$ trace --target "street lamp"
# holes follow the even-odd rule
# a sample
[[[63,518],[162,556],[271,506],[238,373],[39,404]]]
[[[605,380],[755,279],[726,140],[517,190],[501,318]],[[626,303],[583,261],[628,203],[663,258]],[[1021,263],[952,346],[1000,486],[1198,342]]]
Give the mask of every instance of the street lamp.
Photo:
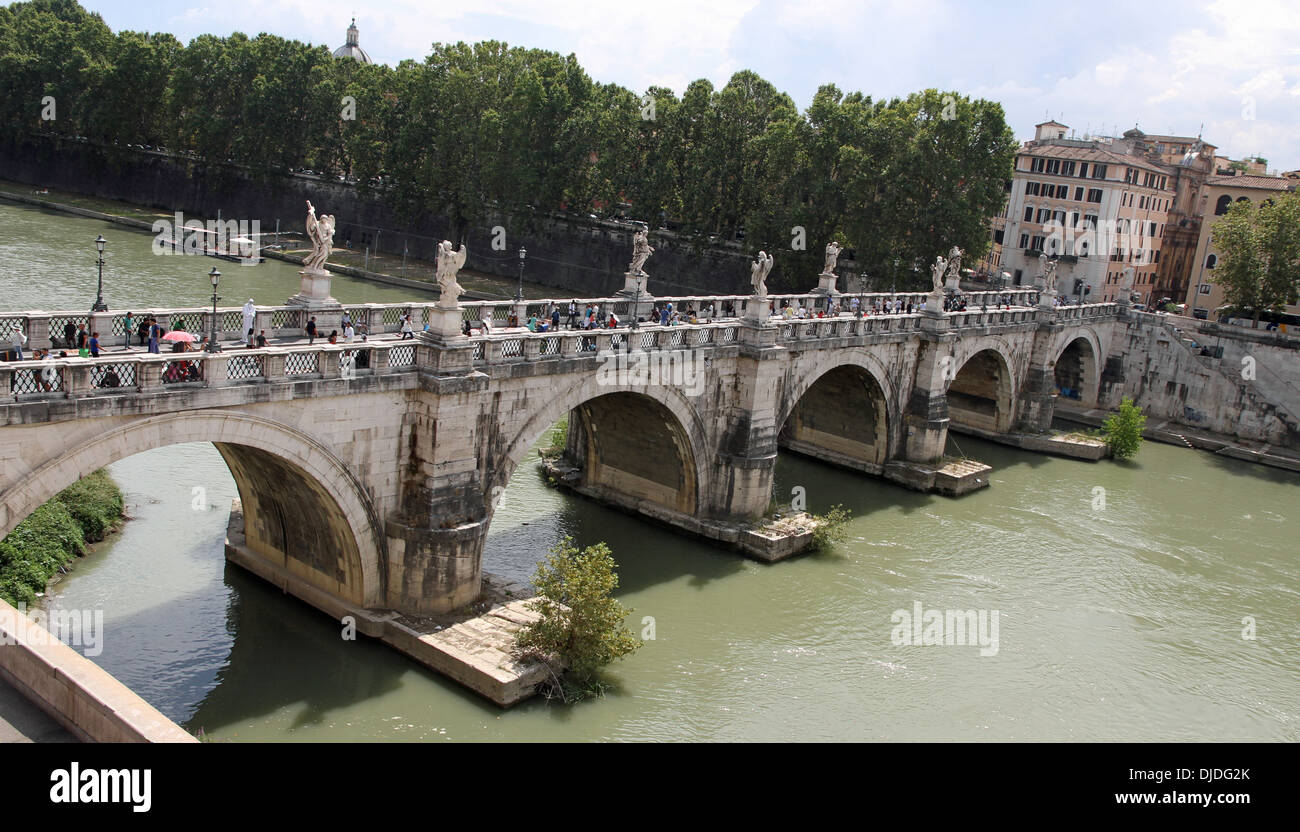
[[[215,266],[210,271],[209,276],[213,291],[212,299],[213,309],[211,321],[209,340],[204,352],[211,353],[217,353],[222,351],[217,340],[217,302],[219,298],[217,290],[221,274]]]
[[[517,293],[515,299],[516,303],[521,303],[524,299],[522,288],[522,280],[524,271],[526,254],[526,249],[522,247],[518,250],[519,266],[519,279]]]
[[[103,269],[104,263],[103,254],[105,249],[106,241],[102,235],[98,235],[95,241],[98,252],[98,280],[97,299],[92,308],[92,312],[105,312],[109,309],[103,299]]]

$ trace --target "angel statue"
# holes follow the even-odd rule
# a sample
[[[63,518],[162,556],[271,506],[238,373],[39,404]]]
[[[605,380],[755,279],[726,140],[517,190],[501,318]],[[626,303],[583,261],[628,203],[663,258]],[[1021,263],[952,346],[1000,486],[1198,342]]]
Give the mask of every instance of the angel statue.
[[[1056,287],[1056,273],[1057,261],[1050,259],[1045,253],[1039,255],[1039,261],[1042,272],[1044,283],[1044,291],[1049,292],[1054,292]]]
[[[757,258],[751,266],[751,281],[757,297],[763,297],[767,295],[766,279],[774,264],[774,257],[767,255],[764,251],[760,251]]]
[[[829,275],[833,274],[836,267],[838,256],[842,248],[837,241],[833,241],[826,245],[824,266],[822,274]]]
[[[463,267],[467,257],[467,247],[462,244],[458,250],[454,250],[451,241],[443,240],[438,246],[436,254],[436,277],[441,292],[436,306],[440,308],[457,308],[459,295],[465,290],[456,280],[458,270]]]
[[[632,275],[644,275],[643,266],[645,262],[655,249],[648,244],[648,234],[644,227],[636,232],[633,239],[634,245],[633,258],[629,266],[628,273]]]
[[[954,245],[951,249],[948,256],[947,275],[956,277],[959,281],[962,257],[964,253],[958,246]]]
[[[1135,271],[1133,267],[1129,266],[1122,269],[1121,286],[1121,293],[1120,297],[1127,301],[1133,286],[1135,277]]]
[[[933,291],[937,293],[942,292],[944,286],[946,269],[947,271],[948,260],[941,255],[938,255],[932,269],[932,275]]]
[[[304,259],[304,265],[307,270],[323,271],[325,262],[331,252],[332,244],[335,228],[335,217],[331,215],[323,215],[318,219],[313,204],[307,200],[308,212],[306,222],[306,233],[312,245],[311,251]]]

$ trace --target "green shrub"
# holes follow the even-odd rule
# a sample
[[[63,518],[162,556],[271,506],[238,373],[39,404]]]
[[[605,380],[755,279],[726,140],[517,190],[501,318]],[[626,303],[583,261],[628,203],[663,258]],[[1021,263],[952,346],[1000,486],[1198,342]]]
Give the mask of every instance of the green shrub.
[[[34,511],[11,531],[0,543],[0,597],[12,604],[34,604],[58,570],[85,553],[86,541],[101,540],[113,530],[123,513],[122,494],[105,471],[97,471],[62,492]]]
[[[550,429],[549,442],[540,452],[543,457],[551,459],[559,457],[563,454],[567,442],[568,422],[568,415],[566,414]]]
[[[639,648],[640,643],[624,622],[631,611],[611,596],[618,584],[614,558],[604,541],[580,551],[567,536],[551,549],[547,559],[540,563],[532,580],[540,595],[528,606],[542,617],[517,633],[516,642],[523,655],[548,661],[555,656],[568,668],[557,692],[566,700],[603,692],[604,686],[596,676],[601,668]]]
[[[845,541],[848,535],[848,522],[852,516],[851,512],[846,509],[841,505],[835,505],[825,514],[811,516],[819,523],[813,533],[813,540],[810,551],[828,551],[836,545]]]
[[[85,540],[93,542],[102,540],[113,531],[122,516],[124,507],[122,494],[105,470],[100,470],[89,475],[61,492],[56,499],[63,503],[85,532]]]
[[[1146,417],[1138,406],[1128,397],[1124,397],[1118,410],[1107,417],[1103,425],[1103,436],[1115,459],[1128,460],[1136,454],[1142,441],[1142,433],[1145,427]]]

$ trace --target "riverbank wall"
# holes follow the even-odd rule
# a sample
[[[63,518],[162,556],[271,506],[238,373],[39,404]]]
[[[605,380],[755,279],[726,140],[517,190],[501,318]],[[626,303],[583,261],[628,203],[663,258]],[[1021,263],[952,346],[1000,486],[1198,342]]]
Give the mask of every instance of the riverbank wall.
[[[1125,395],[1132,398],[1152,420],[1173,423],[1243,441],[1262,443],[1300,450],[1300,371],[1295,365],[1300,353],[1300,339],[1217,325],[1210,332],[1179,325],[1184,319],[1131,311],[1121,321],[1101,375],[1100,406],[1114,409]]]
[[[110,148],[54,137],[30,137],[0,145],[0,177],[26,184],[198,215],[260,222],[263,229],[298,229],[304,221],[307,201],[337,218],[336,243],[380,251],[434,261],[438,241],[457,237],[450,220],[431,212],[404,218],[389,204],[383,191],[364,192],[353,184],[294,174],[258,175],[232,164],[211,164],[167,153]],[[520,217],[501,216],[467,230],[468,269],[511,279],[518,273],[517,248],[527,249],[527,280],[557,289],[563,295],[607,296],[622,288],[636,228],[630,224],[538,213]],[[670,232],[652,231],[649,291],[656,294],[732,294],[749,292],[749,257],[738,243],[703,248]]]

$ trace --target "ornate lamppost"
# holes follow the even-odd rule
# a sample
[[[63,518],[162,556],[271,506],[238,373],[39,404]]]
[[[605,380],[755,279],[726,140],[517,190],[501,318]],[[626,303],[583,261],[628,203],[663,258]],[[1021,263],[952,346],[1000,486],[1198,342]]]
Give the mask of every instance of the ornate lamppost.
[[[522,247],[518,250],[519,266],[519,279],[517,291],[515,299],[516,303],[522,303],[524,299],[522,288],[522,281],[525,265],[526,249]]]
[[[91,312],[105,312],[109,309],[103,299],[103,269],[104,263],[103,254],[105,249],[106,241],[102,235],[98,235],[95,241],[98,252],[98,280],[97,299],[92,308]]]
[[[209,340],[204,352],[211,353],[217,353],[222,351],[217,340],[217,302],[219,298],[217,290],[221,274],[215,266],[210,271],[209,276],[212,287],[212,313]]]

